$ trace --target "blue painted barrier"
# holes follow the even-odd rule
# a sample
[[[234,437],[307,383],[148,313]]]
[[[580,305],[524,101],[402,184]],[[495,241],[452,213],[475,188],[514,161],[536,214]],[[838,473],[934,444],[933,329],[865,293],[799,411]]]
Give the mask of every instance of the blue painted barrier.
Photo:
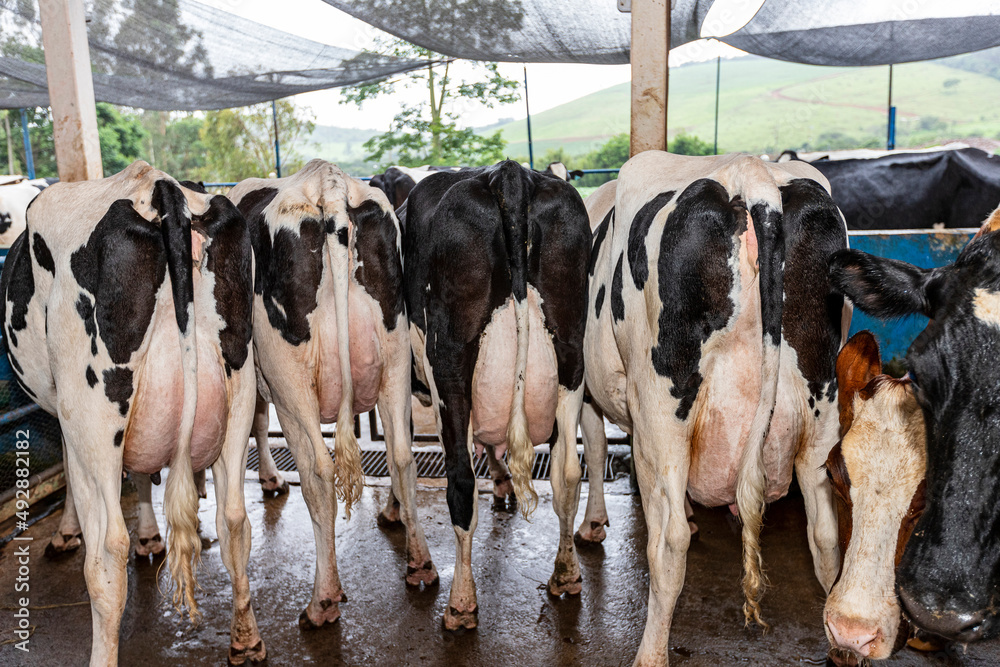
[[[946,229],[935,230],[849,231],[849,242],[851,247],[871,254],[905,261],[921,268],[930,268],[943,266],[953,262],[978,229]],[[897,320],[885,322],[875,319],[855,309],[850,330],[851,335],[865,329],[872,331],[879,340],[883,362],[904,358],[911,343],[927,324],[927,318],[921,315],[915,315]]]

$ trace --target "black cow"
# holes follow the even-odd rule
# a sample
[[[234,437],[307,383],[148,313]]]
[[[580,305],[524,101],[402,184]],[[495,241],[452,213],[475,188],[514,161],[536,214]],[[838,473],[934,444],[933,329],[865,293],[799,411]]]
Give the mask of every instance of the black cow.
[[[405,291],[414,359],[413,391],[427,406],[433,402],[446,459],[448,484],[447,499],[459,551],[444,626],[450,630],[477,625],[477,602],[471,567],[472,538],[477,523],[476,482],[472,465],[473,446],[490,448],[498,494],[511,486],[526,515],[538,499],[530,484],[535,444],[553,442],[553,501],[560,520],[560,543],[549,591],[555,594],[582,590],[572,534],[581,472],[576,451],[577,426],[583,398],[583,336],[585,327],[590,236],[587,212],[577,191],[567,183],[506,161],[493,166],[431,175],[417,185],[407,201],[404,240]],[[508,481],[500,459],[506,448],[512,480]]]
[[[931,320],[909,348],[906,361],[927,428],[926,508],[906,547],[896,575],[896,588],[904,613],[920,628],[950,639],[967,642],[1000,635],[1000,485],[1000,343],[1000,213],[999,209],[950,266],[923,270],[901,261],[872,256],[855,250],[840,251],[831,258],[831,281],[865,311],[880,318],[893,318],[919,312]]]
[[[373,176],[369,186],[382,190],[386,195],[393,209],[397,209],[402,206],[411,191],[416,186],[416,181],[408,174],[394,166],[388,168],[384,173]]]
[[[810,163],[828,179],[834,200],[846,218],[849,229],[861,230],[880,229],[925,229],[941,223],[948,228],[977,227],[1000,200],[1000,157],[988,155],[979,149],[968,148],[941,152],[895,154],[873,159],[819,160]]]

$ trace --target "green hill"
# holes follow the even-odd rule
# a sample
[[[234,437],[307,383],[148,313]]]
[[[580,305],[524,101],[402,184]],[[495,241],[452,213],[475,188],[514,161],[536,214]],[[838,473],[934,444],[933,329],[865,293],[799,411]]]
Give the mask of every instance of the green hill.
[[[840,68],[811,66],[753,57],[722,61],[719,133],[719,151],[775,152],[787,149],[828,149],[885,145],[888,68]],[[992,102],[1000,99],[1000,81],[986,73],[966,71],[967,63],[950,59],[894,66],[894,102],[897,107],[897,145],[918,145],[971,136],[1000,138],[1000,107]],[[611,136],[629,130],[629,83],[623,83],[531,116],[536,157],[550,148],[562,147],[571,155],[581,155],[603,144]],[[682,131],[712,142],[715,96],[715,62],[704,62],[671,69],[668,117],[670,136]],[[525,121],[521,119],[486,128],[482,132],[502,130],[511,156],[527,155]],[[981,57],[998,61],[1000,56],[994,49]]]

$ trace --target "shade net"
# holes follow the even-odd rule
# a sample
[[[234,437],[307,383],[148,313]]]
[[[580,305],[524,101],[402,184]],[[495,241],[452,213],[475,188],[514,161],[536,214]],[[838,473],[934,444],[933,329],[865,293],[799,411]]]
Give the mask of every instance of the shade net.
[[[329,4],[386,32],[436,52],[458,58],[492,61],[620,64],[629,62],[631,15],[618,12],[616,0],[324,0]],[[675,0],[671,15],[671,39],[674,46],[699,39],[701,25],[713,0]]]
[[[753,54],[790,61],[822,65],[863,66],[933,59],[1000,45],[1000,3],[992,0],[767,0],[745,27],[721,40]],[[631,16],[618,12],[616,0],[325,0],[326,2],[382,30],[447,56],[480,60],[612,64],[629,63]],[[671,45],[675,47],[698,39],[712,0],[675,0],[671,14]]]
[[[360,83],[426,65],[421,62],[339,48],[300,38],[190,0],[89,0],[85,3],[96,100],[115,104],[155,110],[193,111],[243,106],[311,91]],[[0,109],[49,105],[37,0],[0,0]]]
[[[974,51],[1000,45],[1000,2],[994,0],[887,0],[872,2],[857,0],[767,0],[754,17],[745,26],[721,41],[754,54],[799,63],[839,66],[866,66],[927,60]]]

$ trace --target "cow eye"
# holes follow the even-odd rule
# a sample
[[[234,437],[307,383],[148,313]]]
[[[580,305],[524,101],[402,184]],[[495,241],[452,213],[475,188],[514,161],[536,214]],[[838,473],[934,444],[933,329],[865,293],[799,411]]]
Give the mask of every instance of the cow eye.
[[[827,477],[830,482],[834,481],[833,475],[829,467],[825,466],[824,465],[824,469]]]

